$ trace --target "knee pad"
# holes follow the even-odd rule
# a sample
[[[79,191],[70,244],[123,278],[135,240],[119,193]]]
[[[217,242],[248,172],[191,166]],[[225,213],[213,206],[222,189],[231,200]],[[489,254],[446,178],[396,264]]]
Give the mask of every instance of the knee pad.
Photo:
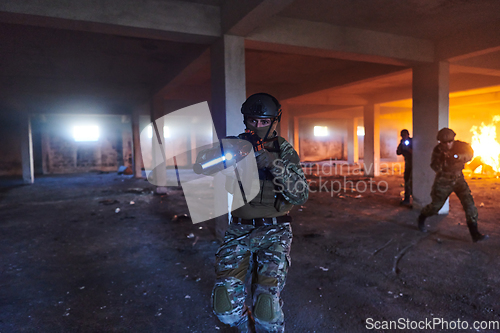
[[[275,315],[277,308],[275,307],[280,306],[274,300],[273,296],[269,294],[263,293],[258,296],[254,309],[254,314],[256,318],[262,321],[266,322],[270,322],[275,319]]]
[[[223,313],[231,311],[233,308],[230,299],[228,291],[225,286],[219,286],[214,289],[213,296],[213,308],[216,313]]]

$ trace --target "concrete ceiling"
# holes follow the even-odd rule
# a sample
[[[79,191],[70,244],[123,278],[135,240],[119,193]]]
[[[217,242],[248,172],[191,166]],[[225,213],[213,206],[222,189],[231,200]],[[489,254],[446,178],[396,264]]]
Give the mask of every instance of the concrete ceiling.
[[[430,40],[437,41],[454,34],[482,27],[486,24],[498,22],[500,9],[498,0],[412,0],[398,1],[376,0],[358,0],[354,1],[338,0],[296,0],[280,13],[280,16],[303,20],[326,23],[339,26],[369,30]]]
[[[215,0],[101,0],[88,3],[55,4],[48,0],[5,0],[0,5],[0,92],[0,103],[14,108],[35,107],[44,113],[68,102],[68,96],[94,99],[114,112],[128,112],[137,105],[149,101],[154,93],[165,99],[199,101],[210,99],[210,44],[225,32],[245,37],[247,94],[264,90],[291,104],[306,105],[312,114],[330,108],[361,106],[370,101],[382,103],[411,98],[411,66],[439,61],[450,61],[450,90],[454,92],[500,86],[500,0],[457,1],[449,0],[402,1],[398,0],[253,0],[242,2]]]

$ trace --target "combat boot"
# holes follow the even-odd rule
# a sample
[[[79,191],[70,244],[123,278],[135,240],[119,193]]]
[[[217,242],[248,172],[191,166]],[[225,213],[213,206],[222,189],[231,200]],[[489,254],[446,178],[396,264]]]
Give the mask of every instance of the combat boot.
[[[481,234],[478,230],[477,224],[468,224],[468,226],[472,239],[474,243],[484,240],[488,239],[490,237],[487,235]]]
[[[420,214],[418,218],[418,229],[422,232],[427,232],[427,230],[425,226],[425,221],[427,217],[424,215]]]

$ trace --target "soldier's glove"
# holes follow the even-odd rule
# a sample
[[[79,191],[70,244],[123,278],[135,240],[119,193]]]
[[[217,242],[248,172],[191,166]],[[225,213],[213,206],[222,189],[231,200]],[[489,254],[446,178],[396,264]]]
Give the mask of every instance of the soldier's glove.
[[[258,169],[268,168],[272,168],[274,167],[273,162],[275,160],[275,156],[272,153],[265,149],[261,149],[255,153],[256,160]]]

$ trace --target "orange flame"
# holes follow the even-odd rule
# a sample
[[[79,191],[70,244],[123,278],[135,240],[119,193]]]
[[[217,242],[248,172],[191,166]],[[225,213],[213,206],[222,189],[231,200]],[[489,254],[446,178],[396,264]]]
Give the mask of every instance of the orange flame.
[[[474,151],[474,158],[480,157],[482,161],[482,164],[474,170],[474,173],[482,173],[485,165],[490,166],[495,172],[499,172],[500,166],[499,156],[500,154],[500,143],[496,139],[496,123],[500,121],[500,116],[498,115],[493,117],[492,123],[487,125],[482,122],[480,127],[476,126],[472,126],[471,131],[473,134],[471,145]]]

